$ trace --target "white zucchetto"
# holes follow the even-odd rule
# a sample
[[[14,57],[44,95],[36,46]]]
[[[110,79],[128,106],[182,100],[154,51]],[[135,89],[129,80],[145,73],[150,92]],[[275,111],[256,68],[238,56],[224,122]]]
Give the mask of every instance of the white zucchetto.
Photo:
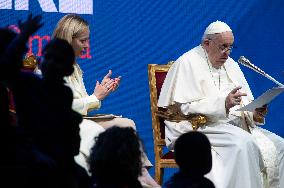
[[[204,33],[204,35],[212,34],[216,34],[225,32],[230,31],[232,32],[231,28],[225,23],[221,21],[217,21],[219,20],[216,21],[211,23],[206,29]]]

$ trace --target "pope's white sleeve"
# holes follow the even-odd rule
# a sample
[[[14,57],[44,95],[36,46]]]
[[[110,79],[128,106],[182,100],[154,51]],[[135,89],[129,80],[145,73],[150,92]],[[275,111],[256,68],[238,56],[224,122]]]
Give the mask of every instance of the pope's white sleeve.
[[[217,120],[221,118],[226,118],[227,116],[225,105],[225,102],[226,96],[215,96],[213,97],[207,97],[203,99],[196,101],[194,101],[189,103],[185,103],[181,105],[181,110],[184,114],[197,113],[202,114],[207,116],[212,120]]]

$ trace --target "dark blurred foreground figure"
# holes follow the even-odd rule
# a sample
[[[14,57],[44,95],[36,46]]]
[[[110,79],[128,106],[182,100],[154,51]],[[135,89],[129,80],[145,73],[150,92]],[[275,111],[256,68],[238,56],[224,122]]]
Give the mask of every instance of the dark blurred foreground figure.
[[[80,144],[79,129],[79,125],[82,120],[82,116],[71,109],[73,98],[71,89],[64,85],[63,77],[71,75],[73,72],[74,55],[73,48],[65,41],[56,39],[51,41],[44,50],[43,73],[43,80],[32,73],[21,72],[22,62],[22,58],[27,49],[26,44],[27,40],[35,31],[41,27],[41,16],[34,17],[30,16],[22,25],[20,21],[21,34],[18,35],[6,29],[0,30],[1,35],[0,78],[0,98],[3,103],[3,107],[1,107],[1,140],[1,149],[5,149],[5,154],[1,155],[1,172],[3,181],[7,179],[10,187],[73,188],[82,188],[91,186],[86,172],[74,162],[74,156],[78,154]],[[7,93],[8,87],[13,93],[15,102],[17,121],[16,125],[12,126],[9,120]],[[3,147],[6,143],[9,147]],[[12,139],[13,142],[8,142]]]
[[[174,147],[174,153],[175,159],[180,169],[165,185],[166,188],[215,188],[214,184],[208,179],[203,176],[208,173],[209,173],[212,167],[211,145],[207,137],[203,133],[197,132],[189,132],[180,136],[177,140]]]
[[[0,147],[2,151],[1,153],[0,160],[1,186],[8,183],[8,187],[26,187],[27,181],[30,177],[33,166],[35,162],[35,156],[36,150],[32,143],[32,139],[28,135],[27,131],[20,126],[19,121],[12,122],[12,117],[9,108],[10,96],[8,91],[17,89],[20,84],[18,82],[22,76],[20,70],[22,66],[22,58],[27,49],[26,47],[26,43],[31,35],[39,29],[43,25],[40,23],[41,17],[36,15],[35,17],[29,16],[27,20],[23,23],[19,22],[19,26],[21,30],[21,34],[18,34],[6,28],[0,28],[0,102],[1,106],[0,115]]]
[[[64,157],[64,154],[61,154],[57,157],[62,157],[62,160],[66,162],[68,160],[73,161],[73,157],[79,153],[80,142],[79,131],[79,124],[82,120],[81,115],[72,110],[72,106],[73,96],[72,91],[69,87],[64,85],[65,82],[63,78],[72,74],[73,72],[73,65],[75,57],[73,50],[69,43],[64,40],[58,39],[53,39],[44,49],[43,53],[44,55],[44,59],[41,65],[41,69],[43,74],[43,87],[45,91],[45,98],[48,105],[49,109],[53,109],[52,116],[48,118],[49,123],[53,124],[52,126],[54,129],[49,136],[56,135],[56,141],[52,140],[49,142],[54,142],[54,145],[51,147],[59,147],[58,141],[63,144],[61,150],[65,151],[68,156]]]
[[[58,182],[62,182],[59,187],[90,187],[90,181],[86,171],[74,162],[74,156],[78,155],[80,146],[79,125],[82,120],[82,116],[73,110],[72,109],[73,94],[71,89],[65,85],[64,76],[70,76],[74,71],[73,66],[75,59],[73,48],[67,41],[60,39],[54,39],[43,49],[44,58],[41,67],[43,78],[44,98],[49,110],[50,115],[46,125],[49,127],[44,136],[42,144],[46,150],[55,160],[57,165]],[[49,140],[52,136],[53,140]]]
[[[89,158],[90,167],[90,171],[92,175],[93,181],[93,188],[142,188],[141,184],[138,180],[138,176],[141,175],[142,165],[141,159],[140,140],[133,128],[128,127],[124,128],[116,127],[116,126],[106,130],[98,136],[94,146],[91,151],[90,160]]]

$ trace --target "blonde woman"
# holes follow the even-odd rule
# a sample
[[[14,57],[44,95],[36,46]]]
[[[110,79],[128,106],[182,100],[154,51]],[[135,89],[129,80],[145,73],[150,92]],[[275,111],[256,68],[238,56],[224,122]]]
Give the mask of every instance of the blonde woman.
[[[74,97],[72,107],[76,111],[86,116],[89,110],[98,109],[101,107],[101,101],[111,93],[116,90],[120,82],[120,77],[115,78],[111,78],[111,70],[107,73],[101,82],[97,81],[93,92],[90,96],[86,91],[83,80],[83,73],[79,65],[75,61],[74,66],[74,73],[70,76],[66,78],[67,85],[72,89]],[[58,23],[52,37],[55,38],[59,38],[67,40],[73,47],[76,57],[79,57],[83,52],[89,48],[89,37],[90,33],[89,24],[79,16],[75,14],[67,14]],[[80,126],[81,145],[80,146],[80,155],[76,157],[76,161],[81,165],[87,169],[88,167],[85,159],[90,155],[90,149],[94,143],[94,137],[96,136],[105,129],[113,126],[126,127],[131,127],[136,129],[135,124],[132,120],[126,118],[116,117],[109,120],[98,121],[96,122],[84,119]],[[144,167],[143,172],[142,184],[147,184],[151,187],[155,187],[158,186],[154,180],[149,176],[148,172]],[[144,154],[144,166],[152,166],[150,162]]]

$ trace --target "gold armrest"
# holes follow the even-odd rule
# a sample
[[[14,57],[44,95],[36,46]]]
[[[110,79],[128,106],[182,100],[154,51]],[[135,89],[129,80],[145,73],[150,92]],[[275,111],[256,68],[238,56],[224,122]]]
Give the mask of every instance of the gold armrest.
[[[170,111],[172,110],[167,109],[166,111],[157,110],[156,112],[157,116],[158,116],[165,119],[166,120],[174,122],[187,121],[189,121],[192,125],[193,130],[195,131],[200,127],[204,125],[208,122],[208,118],[204,115],[200,114],[193,114],[185,115],[178,111],[174,112]]]

